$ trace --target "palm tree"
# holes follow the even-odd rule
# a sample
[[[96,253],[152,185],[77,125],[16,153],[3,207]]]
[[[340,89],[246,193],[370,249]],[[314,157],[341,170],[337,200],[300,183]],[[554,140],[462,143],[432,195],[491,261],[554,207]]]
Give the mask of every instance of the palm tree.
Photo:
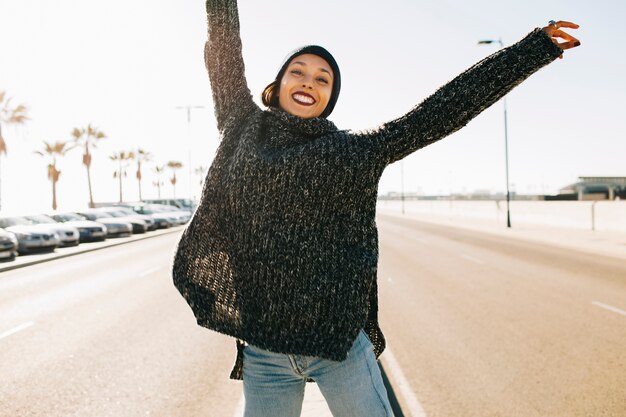
[[[25,123],[29,119],[27,114],[28,110],[25,105],[21,104],[14,106],[11,105],[11,98],[6,98],[6,91],[0,91],[0,160],[3,153],[6,155],[7,151],[6,143],[2,135],[2,124],[13,124],[20,125]],[[0,209],[1,207],[1,187],[0,189]],[[1,177],[1,170],[0,172],[0,179]]]
[[[59,179],[61,173],[56,166],[57,157],[65,155],[68,151],[74,147],[67,142],[57,142],[53,144],[44,141],[44,151],[35,151],[36,154],[44,157],[48,156],[52,158],[52,162],[48,164],[48,178],[52,183],[52,209],[57,210],[57,202],[56,185]]]
[[[90,152],[90,147],[95,149],[98,141],[107,137],[106,135],[90,124],[85,128],[74,128],[72,132],[72,136],[77,145],[84,146],[83,165],[85,165],[87,172],[89,192],[89,207],[93,208],[94,206],[91,181],[90,170],[92,160],[92,156]]]
[[[175,189],[175,188],[177,181],[176,174],[176,170],[177,170],[183,167],[183,163],[176,161],[170,161],[167,163],[167,167],[171,169],[173,174],[172,178],[170,178],[170,181],[173,186],[173,198],[176,198]]]
[[[162,180],[161,181],[161,176],[165,171],[166,166],[160,165],[162,166],[156,166],[154,169],[157,175],[157,180],[153,181],[153,185],[157,187],[158,193],[158,197],[160,200],[161,196],[161,188],[164,184]]]
[[[114,173],[113,178],[119,178],[119,202],[122,203],[123,201],[123,197],[122,178],[127,176],[126,169],[130,163],[128,161],[135,158],[135,154],[131,151],[129,152],[121,151],[112,154],[109,158],[114,161],[118,161],[118,167]]]
[[[199,167],[195,168],[194,173],[200,178],[199,182],[200,186],[202,186],[204,182],[204,180],[206,173],[206,169],[208,169],[204,166],[197,166]]]
[[[152,154],[138,147],[137,153],[135,154],[135,158],[137,161],[137,168],[136,177],[138,181],[139,191],[139,201],[142,201],[142,192],[141,185],[142,175],[141,168],[142,162],[148,162],[152,160]]]

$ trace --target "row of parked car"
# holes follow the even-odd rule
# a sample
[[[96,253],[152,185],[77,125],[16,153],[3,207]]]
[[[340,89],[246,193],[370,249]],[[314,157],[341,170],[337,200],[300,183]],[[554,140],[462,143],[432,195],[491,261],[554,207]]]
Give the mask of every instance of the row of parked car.
[[[191,216],[191,212],[174,206],[158,204],[138,203],[132,203],[70,212],[57,212],[46,214],[18,215],[0,214],[0,261],[9,261],[20,255],[36,252],[53,251],[58,247],[75,246],[85,242],[102,241],[108,238],[126,236],[186,224]]]

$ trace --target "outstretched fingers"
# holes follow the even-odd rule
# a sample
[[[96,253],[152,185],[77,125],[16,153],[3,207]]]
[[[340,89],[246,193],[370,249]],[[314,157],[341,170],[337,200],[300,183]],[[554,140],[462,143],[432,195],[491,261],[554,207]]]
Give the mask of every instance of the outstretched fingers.
[[[552,35],[553,38],[558,38],[563,39],[567,42],[559,42],[555,40],[555,43],[563,50],[572,48],[580,45],[580,41],[573,36],[565,32],[560,30],[555,30]]]
[[[556,29],[558,29],[562,27],[565,27],[574,29],[578,29],[579,27],[579,25],[572,22],[564,21],[559,21],[555,22]]]
[[[563,28],[578,29],[579,25],[575,23],[567,21],[550,21],[548,26],[543,28],[544,32],[549,35],[553,42],[563,50],[564,50],[576,47],[581,44],[579,40],[568,33],[559,29]],[[564,42],[559,42],[558,38],[566,41]],[[559,58],[563,58],[562,54]]]

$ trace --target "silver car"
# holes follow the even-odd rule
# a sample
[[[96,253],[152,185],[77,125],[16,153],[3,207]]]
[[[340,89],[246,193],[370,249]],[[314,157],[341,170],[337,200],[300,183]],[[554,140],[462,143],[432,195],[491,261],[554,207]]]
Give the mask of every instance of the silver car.
[[[174,219],[174,225],[181,225],[186,223],[190,220],[192,213],[188,211],[183,210],[179,210],[174,207],[169,205],[155,204],[146,204],[143,206],[143,210],[147,210],[153,213],[157,213],[169,216],[170,218]]]
[[[131,235],[133,231],[133,227],[131,223],[122,219],[118,219],[109,217],[104,217],[103,213],[98,213],[90,212],[84,211],[86,212],[72,213],[80,215],[84,219],[101,223],[105,225],[107,230],[107,237],[114,237],[127,236]]]
[[[5,231],[4,229],[0,229],[0,261],[13,260],[17,255],[18,242],[17,239],[13,233]]]
[[[155,223],[154,219],[149,216],[139,214],[125,207],[121,206],[111,206],[107,207],[102,207],[95,209],[105,213],[115,218],[128,218],[130,222],[134,225],[133,232],[136,233],[135,227],[135,223],[145,223],[146,231],[156,230],[157,226]]]
[[[60,245],[60,239],[58,234],[45,225],[34,225],[29,221],[20,217],[0,216],[0,227],[14,234],[18,241],[18,254],[24,254],[37,251],[53,251]]]
[[[115,221],[121,221],[127,223],[131,225],[131,231],[133,234],[142,233],[146,233],[147,229],[147,225],[145,221],[137,218],[130,218],[120,213],[116,215],[103,211],[99,209],[91,209],[89,210],[80,211],[79,214],[87,217],[91,220],[93,220],[105,223],[112,220]]]
[[[75,246],[79,244],[80,234],[77,228],[67,224],[60,223],[48,216],[44,215],[27,215],[22,217],[36,224],[47,225],[59,235],[60,239],[60,247]]]
[[[54,213],[48,216],[58,222],[61,222],[78,229],[80,235],[79,239],[81,243],[83,242],[102,241],[106,239],[107,235],[107,227],[102,223],[86,220],[84,217],[74,213]]]
[[[162,212],[150,209],[150,205],[140,202],[135,203],[127,203],[123,206],[130,211],[138,214],[150,216],[154,221],[158,229],[167,228],[178,225],[179,224],[179,220],[177,216]]]

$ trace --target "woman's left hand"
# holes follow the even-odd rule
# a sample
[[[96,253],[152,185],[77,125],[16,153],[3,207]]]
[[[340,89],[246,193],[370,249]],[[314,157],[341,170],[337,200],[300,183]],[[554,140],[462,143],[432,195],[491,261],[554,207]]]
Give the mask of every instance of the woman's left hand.
[[[563,31],[559,29],[563,27],[575,29],[579,28],[579,25],[571,22],[563,21],[550,21],[550,24],[542,29],[550,36],[553,42],[563,50],[564,50],[580,46],[580,41],[574,37]],[[558,40],[559,38],[565,40],[565,42],[559,42]],[[563,59],[563,54],[559,58]]]

